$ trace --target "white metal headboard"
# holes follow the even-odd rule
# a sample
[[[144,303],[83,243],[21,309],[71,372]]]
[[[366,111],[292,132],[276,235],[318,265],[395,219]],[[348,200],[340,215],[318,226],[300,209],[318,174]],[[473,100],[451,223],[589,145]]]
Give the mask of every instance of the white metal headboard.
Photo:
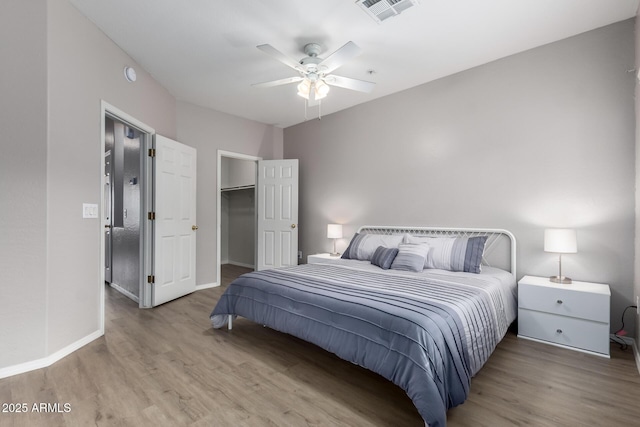
[[[510,231],[502,229],[464,228],[422,227],[392,226],[372,226],[366,225],[358,228],[358,233],[392,235],[410,234],[414,236],[453,237],[469,237],[486,236],[487,240],[485,246],[482,262],[483,265],[498,267],[511,272],[516,277],[516,242],[515,237]]]

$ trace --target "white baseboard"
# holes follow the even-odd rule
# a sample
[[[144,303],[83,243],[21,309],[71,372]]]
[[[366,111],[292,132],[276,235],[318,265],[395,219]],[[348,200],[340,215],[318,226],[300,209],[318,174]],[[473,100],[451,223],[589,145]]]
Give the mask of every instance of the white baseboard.
[[[635,359],[638,371],[640,374],[640,350],[639,350],[637,342],[634,340],[633,341],[633,349],[635,357]]]
[[[87,336],[46,357],[39,359],[2,368],[0,368],[0,379],[47,367],[51,365],[98,338],[104,335],[104,331],[98,330]],[[196,286],[196,291],[220,286],[218,282],[213,283],[202,284]],[[135,296],[118,286],[111,285],[111,286],[126,294],[133,300]]]
[[[249,264],[240,262],[232,261],[228,261],[225,263],[220,262],[222,263],[220,264],[231,264],[231,265],[243,267],[248,268],[255,269],[255,265],[253,264]]]
[[[99,330],[46,357],[16,365],[9,366],[4,368],[0,368],[0,379],[39,369],[47,367],[51,365],[77,350],[96,339],[104,335],[104,331]],[[217,282],[196,285],[196,291],[207,289],[220,286]],[[233,262],[230,264],[244,266],[254,269],[254,265],[245,265]],[[127,291],[116,285],[111,285],[126,294]],[[131,294],[130,298],[135,296]]]
[[[219,283],[215,282],[211,283],[204,284],[198,285],[196,285],[196,291],[207,289],[220,286]]]
[[[225,264],[229,264],[237,266],[249,268],[254,269],[256,265],[242,263],[231,261],[225,260],[227,261],[221,261],[221,265]],[[196,287],[196,291],[202,290],[215,287],[219,287],[221,283],[215,282],[211,283],[198,285]]]
[[[47,357],[3,368],[0,369],[0,379],[39,369],[49,366],[96,339],[104,335],[104,331],[98,330],[87,336],[50,355]]]
[[[117,291],[131,299],[137,303],[139,303],[139,297],[134,294],[123,287],[115,283],[109,283],[109,286],[117,290]]]

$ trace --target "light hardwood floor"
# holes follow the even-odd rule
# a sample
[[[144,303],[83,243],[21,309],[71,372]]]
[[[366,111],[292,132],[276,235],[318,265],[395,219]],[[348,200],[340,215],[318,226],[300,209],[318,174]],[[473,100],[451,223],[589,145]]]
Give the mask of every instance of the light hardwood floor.
[[[402,390],[375,374],[344,361],[310,344],[242,319],[235,321],[233,331],[212,330],[208,315],[229,281],[246,269],[232,267],[223,269],[223,286],[195,293],[151,310],[139,310],[136,304],[111,289],[107,289],[107,322],[105,335],[50,367],[0,380],[0,403],[27,403],[29,412],[16,414],[0,413],[0,426],[221,426],[423,426],[421,418]],[[471,384],[471,394],[464,404],[448,412],[448,426],[623,426],[640,425],[640,378],[630,349],[624,352],[612,344],[612,359],[606,359],[519,339],[510,331]],[[69,404],[70,412],[43,413],[31,412],[32,405],[39,402]]]

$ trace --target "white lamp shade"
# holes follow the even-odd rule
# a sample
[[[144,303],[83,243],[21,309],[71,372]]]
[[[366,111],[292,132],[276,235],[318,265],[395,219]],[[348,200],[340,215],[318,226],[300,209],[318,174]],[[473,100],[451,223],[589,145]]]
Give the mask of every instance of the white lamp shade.
[[[544,236],[544,252],[563,253],[577,253],[577,244],[576,231],[573,229],[546,229]]]
[[[328,93],[330,89],[329,85],[328,85],[321,80],[315,84],[316,101],[325,98]]]
[[[298,91],[298,95],[306,99],[309,99],[309,94],[311,89],[311,85],[308,79],[304,79],[297,87]]]
[[[328,224],[327,229],[327,238],[335,238],[333,239],[342,238],[343,236],[342,225],[340,224]]]

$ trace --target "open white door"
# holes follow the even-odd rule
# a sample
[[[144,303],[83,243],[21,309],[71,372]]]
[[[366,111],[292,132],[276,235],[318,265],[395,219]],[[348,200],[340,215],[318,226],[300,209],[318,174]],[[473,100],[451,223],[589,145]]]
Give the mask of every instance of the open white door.
[[[152,287],[152,306],[156,306],[195,291],[196,235],[196,149],[159,135],[155,135],[154,198],[155,211],[154,232],[154,283]]]
[[[257,196],[258,200],[257,225],[257,252],[256,269],[260,270],[293,265],[297,265],[298,239],[298,160],[293,158],[288,160],[262,160],[258,162]]]

